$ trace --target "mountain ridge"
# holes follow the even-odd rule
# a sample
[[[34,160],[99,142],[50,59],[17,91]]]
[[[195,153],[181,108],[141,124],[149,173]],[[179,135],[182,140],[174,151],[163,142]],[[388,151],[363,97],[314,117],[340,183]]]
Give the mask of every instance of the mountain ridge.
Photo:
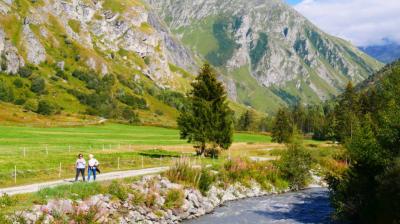
[[[180,37],[183,43],[202,58],[208,60],[215,66],[225,70],[225,82],[236,83],[236,89],[229,89],[232,95],[241,88],[241,78],[233,77],[228,73],[237,73],[239,68],[240,76],[249,76],[261,85],[256,86],[248,83],[247,90],[238,97],[240,103],[246,103],[246,95],[251,95],[255,87],[261,95],[268,95],[283,104],[288,102],[288,96],[296,101],[301,99],[308,103],[327,99],[341,91],[348,81],[358,82],[364,80],[382,65],[358,50],[348,42],[324,33],[293,9],[282,1],[278,0],[268,1],[247,0],[245,5],[242,0],[219,1],[215,0],[210,1],[200,0],[192,1],[182,0],[178,1],[172,0],[148,0],[149,4],[160,14],[173,33]],[[259,109],[268,110],[259,99],[253,99],[249,105]],[[206,43],[201,43],[197,38]],[[247,69],[249,74],[245,74]]]
[[[241,7],[241,0],[219,1],[188,1],[150,0],[146,3],[138,0],[93,1],[89,0],[8,0],[0,2],[0,66],[2,84],[0,88],[4,93],[0,100],[20,105],[28,110],[36,111],[40,101],[49,101],[62,113],[82,113],[118,119],[137,113],[141,119],[154,123],[174,120],[184,103],[184,95],[203,61],[209,60],[222,75],[218,78],[225,83],[230,98],[235,102],[235,108],[242,112],[246,108],[238,104],[252,107],[264,113],[273,113],[278,107],[296,102],[301,99],[308,103],[327,99],[339,92],[341,88],[350,78],[336,72],[337,68],[348,69],[348,76],[359,82],[381,65],[362,54],[342,40],[314,31],[315,27],[304,18],[279,0],[265,2],[253,0]],[[261,22],[254,23],[254,18]],[[265,27],[265,20],[270,21]]]

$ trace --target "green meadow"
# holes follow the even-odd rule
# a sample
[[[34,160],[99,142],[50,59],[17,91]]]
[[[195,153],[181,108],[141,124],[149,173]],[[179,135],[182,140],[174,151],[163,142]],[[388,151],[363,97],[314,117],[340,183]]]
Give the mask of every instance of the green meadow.
[[[203,158],[195,158],[190,144],[179,138],[179,131],[174,129],[146,126],[132,126],[120,124],[106,124],[91,126],[46,128],[22,126],[0,126],[0,187],[12,186],[55,179],[71,177],[74,175],[74,162],[78,153],[82,153],[86,156],[90,153],[95,154],[100,163],[103,172],[169,165],[173,163],[175,159],[181,156],[192,156],[194,162],[213,162]],[[249,145],[271,143],[270,136],[258,134],[244,133],[235,133],[234,138],[234,143],[245,143]]]

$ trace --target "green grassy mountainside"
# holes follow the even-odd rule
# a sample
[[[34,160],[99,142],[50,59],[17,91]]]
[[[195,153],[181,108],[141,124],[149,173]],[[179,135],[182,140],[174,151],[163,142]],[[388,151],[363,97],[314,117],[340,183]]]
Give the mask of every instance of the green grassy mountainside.
[[[0,0],[0,102],[0,121],[36,121],[51,115],[61,116],[57,120],[87,119],[92,116],[126,121],[173,126],[178,113],[185,105],[184,94],[202,62],[206,60],[215,66],[222,75],[220,79],[225,83],[235,111],[242,113],[247,105],[263,113],[272,113],[282,105],[291,104],[301,99],[305,102],[318,102],[338,93],[348,80],[360,82],[382,65],[344,41],[324,34],[286,5],[277,0],[260,4],[256,0],[243,5],[241,1],[178,1],[102,0],[98,1],[84,0]]]

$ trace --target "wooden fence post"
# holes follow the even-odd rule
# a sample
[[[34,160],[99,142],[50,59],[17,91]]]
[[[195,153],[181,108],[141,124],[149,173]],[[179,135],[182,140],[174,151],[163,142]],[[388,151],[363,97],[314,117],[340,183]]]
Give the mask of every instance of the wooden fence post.
[[[14,182],[16,185],[17,181],[17,169],[15,164],[14,171]]]
[[[118,171],[120,168],[120,157],[118,157]]]
[[[142,155],[141,157],[141,164],[142,170],[144,167],[144,159]]]
[[[62,164],[60,161],[59,166],[59,175],[58,175],[60,179],[61,176]]]

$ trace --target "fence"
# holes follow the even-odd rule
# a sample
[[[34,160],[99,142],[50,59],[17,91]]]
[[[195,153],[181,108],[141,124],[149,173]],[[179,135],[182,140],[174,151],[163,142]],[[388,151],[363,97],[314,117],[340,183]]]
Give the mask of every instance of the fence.
[[[122,150],[129,151],[142,150],[149,146],[144,145],[140,145],[113,143],[115,144],[95,144],[81,145],[77,144],[65,145],[56,145],[44,144],[40,146],[32,146],[28,145],[16,146],[0,146],[0,156],[7,156],[26,157],[33,154],[37,155],[49,155],[57,153],[79,153],[100,152],[104,152],[124,149]],[[162,149],[170,147],[174,147],[183,153],[185,147],[189,147],[184,145],[180,146],[169,146],[155,145],[150,147],[154,149]]]
[[[72,178],[75,176],[75,164],[59,162],[58,164],[50,167],[46,167],[41,169],[37,167],[30,167],[14,165],[12,168],[0,173],[0,186],[4,187],[25,184],[35,182],[40,182],[57,179]],[[112,160],[104,161],[100,161],[100,168],[102,172],[107,172],[137,169],[149,168],[163,166],[168,166],[174,164],[176,160],[183,157],[171,157],[169,156],[165,157],[161,156],[157,158],[153,158],[145,156],[138,156],[128,159],[118,157]],[[188,157],[191,164],[194,165],[199,165],[203,163],[202,159]]]

